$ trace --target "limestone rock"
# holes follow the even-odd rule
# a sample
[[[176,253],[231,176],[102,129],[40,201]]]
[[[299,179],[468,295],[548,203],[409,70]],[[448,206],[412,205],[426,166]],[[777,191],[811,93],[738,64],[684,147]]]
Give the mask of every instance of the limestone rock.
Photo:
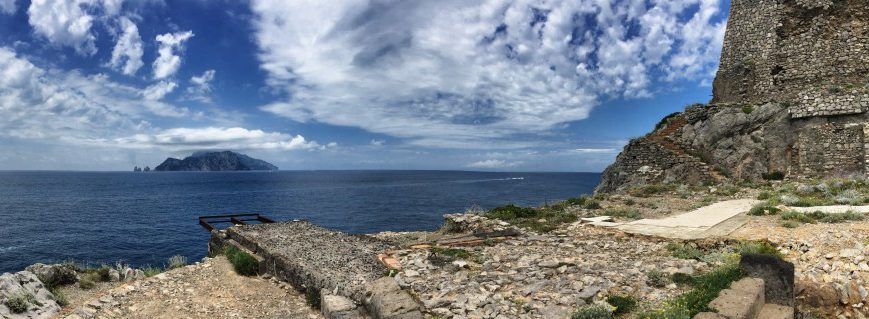
[[[62,264],[53,264],[49,265],[38,263],[30,266],[26,267],[26,271],[33,273],[45,284],[50,286],[54,286],[72,284],[78,281],[76,272],[73,266]]]
[[[0,318],[23,319],[51,318],[61,310],[54,297],[43,284],[36,275],[28,271],[22,271],[15,273],[5,273],[0,276]],[[22,312],[14,311],[6,305],[10,299],[18,300],[26,310]]]

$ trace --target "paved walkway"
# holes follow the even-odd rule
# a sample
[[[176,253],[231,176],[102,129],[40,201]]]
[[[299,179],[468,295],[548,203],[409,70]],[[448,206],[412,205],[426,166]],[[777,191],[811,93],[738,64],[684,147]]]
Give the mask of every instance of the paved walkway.
[[[834,214],[841,213],[851,212],[860,213],[869,213],[869,206],[861,206],[839,205],[832,206],[825,206],[803,207],[788,207],[787,210],[788,210],[806,213],[818,211]]]
[[[749,211],[751,207],[761,201],[749,199],[739,199],[720,202],[707,206],[699,208],[693,211],[660,219],[644,219],[616,226],[616,228],[626,232],[631,233],[670,238],[685,239],[696,239],[720,236],[726,235],[743,225],[748,219],[743,213]]]

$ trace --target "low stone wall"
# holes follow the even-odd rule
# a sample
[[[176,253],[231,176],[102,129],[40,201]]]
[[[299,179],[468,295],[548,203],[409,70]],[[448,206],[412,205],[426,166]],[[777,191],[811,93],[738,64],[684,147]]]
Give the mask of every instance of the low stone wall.
[[[345,297],[357,304],[365,305],[373,318],[391,319],[396,318],[423,318],[415,301],[395,284],[393,279],[385,276],[387,268],[377,260],[377,255],[394,248],[387,243],[371,237],[353,235],[330,230],[302,221],[267,224],[234,226],[222,232],[213,231],[209,249],[213,252],[228,244],[238,245],[260,258],[260,271],[292,284],[300,290],[317,292],[331,303],[322,305],[324,313],[341,317],[346,311],[347,300],[335,297]]]

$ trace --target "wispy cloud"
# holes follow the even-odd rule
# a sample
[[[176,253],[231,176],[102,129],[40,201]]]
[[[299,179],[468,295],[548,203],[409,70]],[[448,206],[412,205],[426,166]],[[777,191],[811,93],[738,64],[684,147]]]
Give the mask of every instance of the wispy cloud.
[[[154,79],[162,79],[174,75],[180,67],[181,61],[180,51],[183,51],[184,42],[194,36],[193,31],[180,32],[161,34],[156,37],[156,41],[159,43],[158,56],[153,63]]]
[[[93,143],[133,149],[154,148],[176,151],[183,151],[203,149],[261,150],[319,150],[338,146],[334,144],[321,145],[314,141],[310,141],[300,135],[292,135],[274,132],[267,132],[260,130],[253,130],[237,127],[230,128],[210,127],[203,128],[173,128],[149,134],[141,134],[109,140],[102,139],[89,141]]]
[[[489,169],[499,169],[514,168],[522,164],[522,162],[509,162],[504,160],[498,159],[489,159],[485,160],[474,162],[465,166],[470,168]]]

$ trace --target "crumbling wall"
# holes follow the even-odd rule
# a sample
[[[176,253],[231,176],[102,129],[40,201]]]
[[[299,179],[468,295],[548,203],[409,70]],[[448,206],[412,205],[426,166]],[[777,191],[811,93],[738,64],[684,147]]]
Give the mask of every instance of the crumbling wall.
[[[865,164],[864,145],[864,125],[854,124],[838,125],[830,123],[805,128],[800,132],[798,140],[799,154],[799,172],[805,176],[816,176],[849,175],[863,172]]]

